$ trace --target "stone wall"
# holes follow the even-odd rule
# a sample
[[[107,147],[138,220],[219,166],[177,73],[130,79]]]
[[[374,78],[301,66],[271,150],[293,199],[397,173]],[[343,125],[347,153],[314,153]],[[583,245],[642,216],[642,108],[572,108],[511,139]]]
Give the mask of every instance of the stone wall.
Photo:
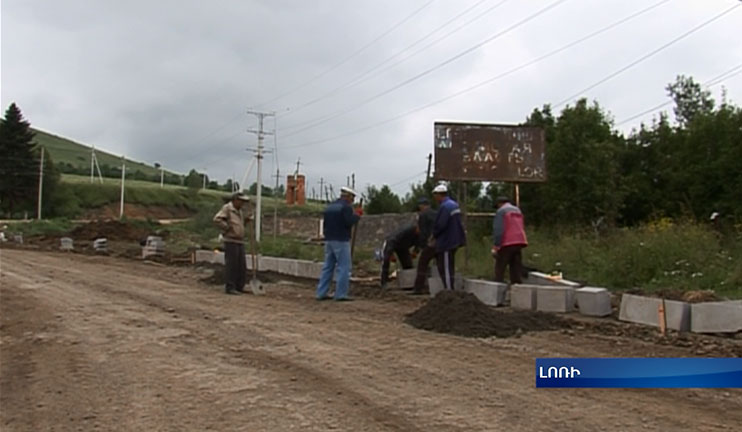
[[[411,212],[402,214],[364,215],[358,225],[357,244],[367,246],[375,246],[383,242],[384,238],[405,224],[414,223],[416,214]],[[303,216],[278,216],[278,235],[285,235],[305,239],[318,237],[321,216]],[[263,215],[263,236],[268,236],[273,234],[274,223],[272,215],[267,214]]]

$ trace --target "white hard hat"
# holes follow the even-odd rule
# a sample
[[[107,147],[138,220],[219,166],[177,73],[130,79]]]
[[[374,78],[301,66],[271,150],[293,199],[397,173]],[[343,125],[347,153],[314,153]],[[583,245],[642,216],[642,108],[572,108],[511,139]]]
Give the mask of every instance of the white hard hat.
[[[710,220],[716,220],[714,219],[718,218],[719,214],[718,212],[713,212],[710,217]]]
[[[447,186],[444,184],[439,184],[433,189],[433,193],[444,193],[444,194],[448,192]]]
[[[352,189],[348,187],[341,187],[340,192],[341,190],[341,194],[346,193],[344,194],[349,194],[353,196],[356,196],[356,192]]]

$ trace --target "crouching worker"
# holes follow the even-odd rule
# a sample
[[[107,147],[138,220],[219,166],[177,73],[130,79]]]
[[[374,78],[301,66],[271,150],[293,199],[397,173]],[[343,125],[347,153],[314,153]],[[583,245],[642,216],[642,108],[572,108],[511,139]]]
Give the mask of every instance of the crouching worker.
[[[493,240],[492,253],[495,258],[495,282],[504,282],[505,267],[509,267],[510,283],[515,284],[522,284],[522,248],[527,247],[527,240],[524,228],[523,216],[519,208],[511,204],[507,197],[499,197],[496,204],[497,210],[493,224]]]
[[[246,281],[246,258],[244,246],[245,223],[250,220],[246,213],[242,210],[244,205],[249,202],[249,197],[240,193],[234,193],[228,203],[224,205],[214,217],[213,220],[220,229],[223,238],[225,258],[225,288],[226,294],[237,294],[244,293],[244,288]]]
[[[419,241],[419,227],[415,224],[409,224],[396,231],[385,240],[382,249],[382,263],[380,284],[382,289],[386,289],[389,277],[390,262],[396,253],[399,262],[403,269],[409,269],[413,268],[413,255],[411,255],[410,250],[414,245],[416,248]]]

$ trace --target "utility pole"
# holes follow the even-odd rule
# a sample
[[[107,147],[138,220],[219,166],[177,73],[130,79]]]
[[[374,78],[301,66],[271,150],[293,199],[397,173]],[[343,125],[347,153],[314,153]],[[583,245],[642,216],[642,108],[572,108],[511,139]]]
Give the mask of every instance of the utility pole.
[[[164,167],[161,166],[160,168],[161,172],[161,189],[164,188]]]
[[[275,116],[275,113],[262,112],[249,110],[246,112],[256,116],[258,120],[258,130],[248,130],[248,132],[256,134],[258,139],[258,144],[256,152],[257,164],[257,192],[255,222],[255,234],[256,242],[260,242],[261,235],[262,201],[262,161],[264,152],[263,142],[265,135],[272,135],[273,133],[264,131],[264,120],[266,117]]]
[[[124,214],[124,197],[125,171],[126,167],[125,166],[125,158],[122,154],[122,169],[121,186],[120,207],[120,218],[122,218]]]
[[[324,192],[322,191],[326,190],[324,188],[324,181],[323,177],[321,177],[319,182],[320,186],[320,201],[324,201],[322,198]]]
[[[205,190],[206,188],[206,171],[204,168],[204,173],[202,174],[203,182],[202,190]]]
[[[296,170],[294,174],[294,205],[298,205],[298,177],[301,163],[300,160],[300,156],[297,160],[296,166]]]
[[[42,213],[42,205],[43,183],[43,176],[44,160],[45,150],[43,146],[41,149],[40,167],[39,170],[39,179],[38,196],[38,200],[37,219],[41,221]]]
[[[95,152],[94,145],[92,145],[91,148],[91,152],[90,171],[90,183],[92,184],[94,180],[94,171],[95,157]]]
[[[102,185],[103,180],[99,165],[98,163],[94,145],[91,148],[91,159],[90,178],[90,182],[93,183],[94,181],[94,174],[97,169],[99,180]]]
[[[281,169],[277,168],[275,178],[276,176],[276,183],[273,194],[274,200],[274,217],[273,215],[274,220],[273,235],[274,240],[276,239],[278,231],[278,225],[277,212],[279,200],[278,196],[278,192],[280,177],[280,170]]]
[[[315,195],[316,191],[313,185],[312,190],[312,200],[314,201],[315,199]]]
[[[428,158],[427,156],[428,162],[427,169],[426,182],[430,179],[431,169],[432,157],[432,153],[429,153]]]
[[[351,189],[355,190],[355,173],[352,173],[351,176],[352,180],[352,184]]]

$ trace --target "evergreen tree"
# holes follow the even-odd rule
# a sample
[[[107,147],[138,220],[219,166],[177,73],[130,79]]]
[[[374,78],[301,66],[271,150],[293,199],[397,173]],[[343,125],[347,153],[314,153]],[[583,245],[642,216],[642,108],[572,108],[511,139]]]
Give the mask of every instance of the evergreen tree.
[[[384,185],[379,189],[373,186],[369,186],[367,190],[368,203],[365,206],[365,211],[369,214],[400,213],[402,209],[401,201],[397,195],[392,192],[388,185]]]
[[[34,134],[30,129],[30,123],[24,119],[21,111],[15,103],[11,103],[5,113],[4,119],[0,120],[0,173],[0,209],[10,215],[23,210],[31,210],[34,204],[38,185],[39,157],[35,147]]]

